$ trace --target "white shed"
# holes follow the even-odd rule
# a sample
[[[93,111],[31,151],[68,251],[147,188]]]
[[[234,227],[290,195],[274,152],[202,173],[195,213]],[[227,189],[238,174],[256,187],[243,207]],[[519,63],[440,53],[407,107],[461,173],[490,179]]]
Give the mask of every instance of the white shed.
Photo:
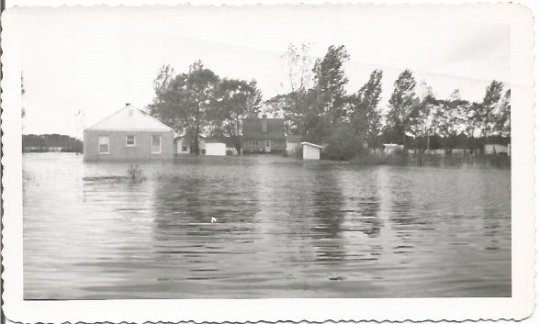
[[[304,160],[320,160],[320,151],[321,151],[323,147],[322,146],[307,142],[301,142],[303,155],[302,156]]]
[[[213,156],[225,156],[226,154],[226,145],[225,143],[215,142],[207,142],[206,144],[205,142],[206,155]]]
[[[494,144],[485,144],[484,149],[485,154],[508,154],[508,145]]]
[[[391,144],[383,144],[384,148],[384,153],[386,154],[390,154],[398,152],[403,151],[404,147],[404,145],[402,145],[390,143]]]

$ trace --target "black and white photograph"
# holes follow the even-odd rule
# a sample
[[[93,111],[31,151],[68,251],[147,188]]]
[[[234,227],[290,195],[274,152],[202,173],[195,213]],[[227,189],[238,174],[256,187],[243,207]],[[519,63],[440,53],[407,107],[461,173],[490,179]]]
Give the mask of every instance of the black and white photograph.
[[[20,156],[20,224],[23,302],[131,300],[160,300],[375,299],[511,299],[523,295],[516,280],[519,257],[514,249],[532,234],[516,232],[516,216],[523,225],[532,223],[532,190],[529,186],[526,133],[532,139],[529,74],[516,78],[515,49],[521,42],[512,21],[533,18],[514,6],[472,7],[469,16],[465,7],[392,8],[381,6],[185,6],[173,7],[57,7],[13,8],[4,32],[15,49],[6,55],[17,58],[8,73],[17,86],[11,89],[17,99],[17,143],[3,144]],[[533,270],[524,260],[525,281]],[[478,11],[494,18],[473,19]]]

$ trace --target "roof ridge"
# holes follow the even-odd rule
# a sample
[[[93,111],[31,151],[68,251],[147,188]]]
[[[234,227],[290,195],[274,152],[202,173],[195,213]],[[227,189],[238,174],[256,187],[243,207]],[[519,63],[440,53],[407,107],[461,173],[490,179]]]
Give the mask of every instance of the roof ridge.
[[[101,123],[110,118],[114,116],[122,111],[127,108],[127,107],[128,106],[124,107],[103,118],[101,119],[97,122],[86,128],[86,129],[90,129]]]
[[[114,125],[120,125],[118,129],[122,129],[126,128],[125,123],[131,124],[134,129],[138,127],[142,129],[149,126],[149,129],[159,129],[166,128],[172,131],[172,128],[162,122],[141,109],[130,104],[128,104],[104,118],[84,129],[93,130],[108,129],[110,128],[115,129]],[[129,114],[129,118],[125,119],[123,114]],[[132,115],[134,119],[130,119]]]

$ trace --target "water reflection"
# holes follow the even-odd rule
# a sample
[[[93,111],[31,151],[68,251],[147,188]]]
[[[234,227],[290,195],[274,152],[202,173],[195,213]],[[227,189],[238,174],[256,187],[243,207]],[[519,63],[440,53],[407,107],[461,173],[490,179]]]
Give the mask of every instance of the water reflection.
[[[510,219],[510,174],[508,170],[462,168],[457,169],[375,166],[368,167],[337,163],[310,163],[269,156],[218,159],[196,158],[179,160],[172,164],[149,163],[139,165],[148,180],[140,183],[105,181],[83,181],[83,176],[124,175],[129,165],[120,163],[102,164],[83,163],[77,156],[66,154],[24,154],[24,262],[25,298],[248,298],[271,297],[378,297],[509,296],[511,292]]]
[[[342,193],[330,171],[322,172],[324,173],[317,174],[314,179],[313,193],[314,203],[313,201],[315,225],[311,231],[317,251],[316,258],[317,261],[339,261],[343,260],[345,252],[343,248],[341,236],[341,224],[343,220],[342,201]]]

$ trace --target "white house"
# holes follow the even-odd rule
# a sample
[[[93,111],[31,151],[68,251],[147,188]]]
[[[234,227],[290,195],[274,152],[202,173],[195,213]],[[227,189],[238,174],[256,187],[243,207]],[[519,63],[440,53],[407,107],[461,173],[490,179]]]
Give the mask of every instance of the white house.
[[[319,145],[307,142],[301,142],[303,155],[302,156],[304,160],[320,160],[320,153],[323,147]]]

